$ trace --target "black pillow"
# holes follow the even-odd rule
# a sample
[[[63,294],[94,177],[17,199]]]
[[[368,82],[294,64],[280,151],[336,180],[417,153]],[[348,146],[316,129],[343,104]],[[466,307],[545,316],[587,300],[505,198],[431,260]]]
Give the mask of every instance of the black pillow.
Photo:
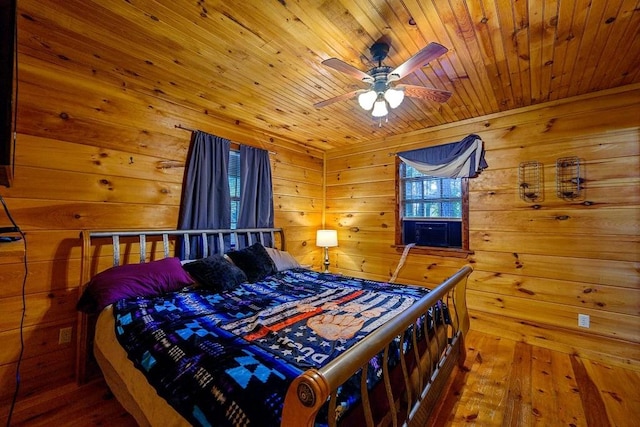
[[[201,259],[187,263],[183,267],[196,281],[205,288],[213,290],[217,292],[221,292],[235,289],[238,285],[247,281],[247,277],[243,271],[234,265],[222,256],[217,254]]]
[[[246,274],[248,281],[252,283],[260,280],[278,271],[272,259],[262,244],[256,243],[252,245],[237,251],[228,252],[227,255],[234,263],[238,267]]]

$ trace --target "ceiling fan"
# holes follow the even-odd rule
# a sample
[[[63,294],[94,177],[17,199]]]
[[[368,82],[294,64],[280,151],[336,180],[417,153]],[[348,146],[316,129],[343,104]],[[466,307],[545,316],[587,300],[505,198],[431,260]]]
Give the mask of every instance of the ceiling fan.
[[[313,107],[320,108],[333,103],[353,98],[357,96],[360,106],[367,111],[371,110],[372,117],[385,117],[388,113],[387,104],[392,108],[398,107],[402,102],[405,96],[416,98],[432,100],[438,102],[445,102],[451,97],[452,93],[448,91],[420,86],[403,84],[393,84],[410,74],[420,67],[439,57],[449,50],[445,47],[433,41],[402,64],[394,69],[388,66],[383,65],[382,61],[387,57],[389,50],[389,43],[379,40],[370,47],[371,57],[379,64],[372,68],[366,73],[339,59],[335,58],[324,60],[322,64],[356,78],[370,85],[369,89],[360,89],[316,103]]]

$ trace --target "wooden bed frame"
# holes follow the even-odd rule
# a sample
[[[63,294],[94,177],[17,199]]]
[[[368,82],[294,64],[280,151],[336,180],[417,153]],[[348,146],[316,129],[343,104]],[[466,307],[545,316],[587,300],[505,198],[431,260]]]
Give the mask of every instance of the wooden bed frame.
[[[381,326],[366,338],[320,369],[309,369],[293,381],[286,394],[281,426],[312,426],[319,410],[329,399],[329,413],[335,413],[336,390],[357,371],[368,368],[368,362],[377,354],[384,352],[383,381],[390,410],[382,424],[389,425],[406,424],[410,426],[424,426],[447,385],[454,366],[463,364],[465,356],[464,336],[469,328],[469,318],[466,305],[466,282],[472,268],[465,266],[400,315]],[[259,241],[265,245],[285,250],[284,234],[280,228],[234,230],[160,230],[138,231],[83,231],[81,235],[82,243],[81,294],[100,263],[95,255],[103,246],[110,249],[100,256],[113,255],[113,265],[120,265],[124,245],[128,259],[139,253],[139,262],[173,256],[177,240],[183,241],[184,252],[190,253],[189,237],[198,236],[204,247],[204,256],[216,252],[216,248],[210,250],[208,242],[212,242],[219,249],[228,235],[246,241],[241,247]],[[442,333],[436,333],[420,351],[416,343],[416,328],[413,328],[413,355],[418,362],[412,372],[407,369],[406,354],[400,359],[406,392],[403,396],[393,396],[386,363],[390,344],[396,337],[401,336],[417,319],[443,302],[447,304],[451,322],[436,319]],[[78,325],[77,380],[84,383],[91,376],[93,360],[92,355],[93,329],[96,317],[79,313]],[[361,387],[364,415],[367,426],[374,426],[366,382]],[[335,420],[330,416],[329,426],[335,425]],[[161,252],[156,246],[162,242]]]

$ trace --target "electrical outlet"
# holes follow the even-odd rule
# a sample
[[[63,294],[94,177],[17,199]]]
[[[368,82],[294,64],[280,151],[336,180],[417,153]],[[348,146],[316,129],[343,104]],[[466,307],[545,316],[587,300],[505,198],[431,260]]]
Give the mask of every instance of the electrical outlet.
[[[65,328],[61,328],[59,331],[59,339],[58,343],[61,344],[67,344],[71,342],[73,328],[71,327],[67,327]]]
[[[578,314],[578,326],[581,327],[586,328],[590,328],[590,316],[585,314]]]

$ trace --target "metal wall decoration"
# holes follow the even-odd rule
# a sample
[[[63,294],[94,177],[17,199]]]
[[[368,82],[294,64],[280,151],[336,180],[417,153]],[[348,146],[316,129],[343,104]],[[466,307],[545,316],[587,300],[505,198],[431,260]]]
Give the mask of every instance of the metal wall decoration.
[[[562,199],[570,201],[581,197],[583,179],[580,174],[580,159],[577,157],[563,157],[556,160],[556,182],[557,196]]]
[[[538,202],[543,200],[542,173],[543,168],[541,163],[537,161],[529,161],[520,163],[519,167],[518,178],[519,194],[521,199],[526,202]]]

